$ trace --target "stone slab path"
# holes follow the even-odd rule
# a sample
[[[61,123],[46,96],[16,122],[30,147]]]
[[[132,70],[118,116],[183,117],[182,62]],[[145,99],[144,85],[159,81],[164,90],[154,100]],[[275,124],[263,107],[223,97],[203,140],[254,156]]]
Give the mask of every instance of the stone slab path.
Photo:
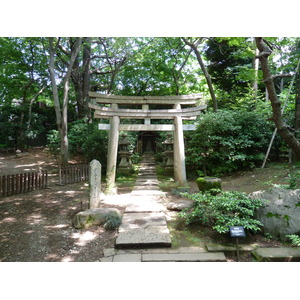
[[[205,262],[209,261],[222,262],[227,260],[223,252],[219,252],[212,253],[203,248],[195,247],[184,247],[176,249],[172,249],[170,233],[168,227],[165,213],[167,210],[163,203],[164,193],[160,190],[157,178],[153,152],[146,152],[143,156],[137,179],[134,187],[126,202],[126,206],[114,248],[104,249],[104,257],[99,261],[104,262]]]
[[[122,223],[119,230],[115,245],[116,249],[137,248],[162,247],[171,247],[171,240],[169,230],[167,226],[166,219],[164,214],[165,208],[161,201],[165,194],[159,189],[156,173],[155,162],[153,152],[146,152],[142,158],[141,165],[135,185],[132,191],[123,216]]]
[[[291,248],[285,247],[280,247],[278,248],[258,248],[253,251],[252,250],[252,254],[258,261],[269,262],[283,261],[288,262],[292,261],[295,262],[299,262],[300,260],[300,247],[295,247]]]
[[[120,250],[112,248],[104,249],[104,257],[99,261],[104,262],[226,262],[226,258],[223,252],[217,252],[213,253],[209,252],[205,249],[200,247],[182,247],[177,249],[163,248],[140,249]]]

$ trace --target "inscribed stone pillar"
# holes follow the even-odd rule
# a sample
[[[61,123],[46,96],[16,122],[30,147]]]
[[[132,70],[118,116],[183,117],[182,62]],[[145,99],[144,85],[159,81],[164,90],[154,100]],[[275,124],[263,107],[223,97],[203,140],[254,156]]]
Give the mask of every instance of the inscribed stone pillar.
[[[174,119],[174,159],[175,177],[175,181],[177,181],[181,186],[185,186],[186,184],[186,175],[185,162],[185,158],[184,139],[183,134],[182,117],[177,115]],[[179,104],[175,104],[173,109],[181,109],[181,105]]]
[[[109,138],[108,147],[107,168],[107,192],[112,194],[116,193],[115,178],[116,174],[117,158],[118,148],[119,132],[119,128],[120,120],[119,116],[114,116],[110,118],[110,127]],[[119,105],[115,104],[112,104],[112,109],[117,109]]]
[[[90,173],[89,177],[90,189],[90,195],[89,208],[98,208],[100,207],[101,193],[101,165],[99,161],[94,159],[90,163]]]

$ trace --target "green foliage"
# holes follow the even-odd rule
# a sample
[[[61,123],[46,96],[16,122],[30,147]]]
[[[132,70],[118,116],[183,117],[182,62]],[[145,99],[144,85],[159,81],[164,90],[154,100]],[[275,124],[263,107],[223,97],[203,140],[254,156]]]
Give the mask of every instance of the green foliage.
[[[294,189],[299,188],[300,184],[300,170],[297,170],[296,172],[288,174],[289,180],[289,184],[288,189]]]
[[[287,235],[287,236],[291,241],[294,246],[300,246],[300,236],[298,235],[292,234],[294,235]]]
[[[190,191],[190,187],[188,186],[185,187],[185,186],[181,187],[178,187],[171,189],[171,193],[172,195],[181,196],[181,194],[188,193]]]
[[[196,130],[191,134],[186,146],[187,152],[186,160],[188,169],[196,171],[202,169],[205,175],[218,177],[225,174],[241,169],[246,169],[253,168],[262,162],[271,137],[272,131],[271,125],[266,121],[264,117],[260,116],[255,112],[237,111],[226,111],[219,110],[219,113],[206,113],[200,120]]]
[[[95,126],[94,129],[89,132],[84,141],[82,145],[82,149],[84,156],[87,160],[88,161],[95,159],[99,160],[102,166],[102,170],[104,173],[106,169],[107,147],[108,141],[107,132],[105,131],[99,131]]]
[[[71,154],[82,154],[88,162],[94,159],[99,160],[102,166],[102,170],[104,173],[106,168],[107,146],[107,132],[98,130],[96,123],[89,124],[83,120],[80,120],[73,123],[70,127],[68,136],[69,140],[69,150]],[[47,147],[49,148],[49,152],[54,155],[58,155],[60,146],[60,138],[58,130],[50,130],[47,135]]]
[[[223,192],[219,191],[220,193],[216,195],[212,195],[212,193],[184,194],[184,195],[195,202],[191,208],[183,210],[179,215],[184,219],[186,224],[192,224],[197,223],[210,226],[219,233],[225,233],[229,232],[229,226],[242,226],[249,231],[256,232],[262,230],[259,228],[263,225],[259,221],[254,218],[254,213],[256,209],[262,206],[264,200],[260,199],[251,199],[244,193],[233,191],[225,191]]]
[[[213,178],[205,177],[199,177],[196,181],[198,187],[201,192],[205,192],[210,190],[213,189],[217,189],[221,190],[221,182],[216,180],[209,181],[208,179],[212,179]]]
[[[56,130],[50,130],[47,135],[47,143],[46,147],[48,148],[49,153],[55,156],[56,157],[59,155],[60,151],[60,136],[58,131]]]
[[[254,78],[254,71],[252,68],[252,61],[255,52],[253,42],[246,38],[228,38],[214,38],[207,40],[205,50],[204,48],[204,53],[209,62],[207,69],[214,80],[213,81],[214,85],[218,87],[223,92],[227,92],[228,98],[223,100],[230,100],[234,92],[234,98],[239,97],[244,94],[247,89],[250,80]]]
[[[103,225],[105,229],[109,230],[113,230],[117,229],[120,225],[122,221],[122,219],[118,214],[114,213],[111,213],[106,216],[105,221]]]

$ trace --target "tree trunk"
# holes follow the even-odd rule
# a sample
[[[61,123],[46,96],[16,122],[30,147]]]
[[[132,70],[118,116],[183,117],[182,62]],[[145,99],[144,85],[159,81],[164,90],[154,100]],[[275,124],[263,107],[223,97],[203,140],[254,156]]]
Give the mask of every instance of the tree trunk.
[[[298,83],[297,93],[295,101],[295,135],[298,139],[299,135],[300,123],[300,71],[298,74]],[[294,161],[298,161],[300,160],[300,156],[298,155],[294,152],[293,155],[293,159]]]
[[[198,62],[205,77],[208,85],[210,94],[212,99],[213,105],[213,111],[216,112],[217,112],[218,107],[217,106],[217,100],[215,95],[214,90],[212,83],[211,78],[205,66],[197,47],[197,45],[190,42],[187,39],[183,38],[184,42],[192,48],[197,58]]]
[[[257,101],[258,83],[258,75],[259,63],[259,59],[257,57],[259,53],[259,51],[256,47],[255,56],[253,60],[254,77],[253,81],[253,85],[254,97],[255,101]]]
[[[51,82],[54,101],[54,105],[56,116],[56,120],[58,128],[60,135],[61,144],[60,155],[60,162],[63,166],[68,163],[68,135],[68,120],[67,118],[68,104],[69,82],[75,61],[78,54],[79,50],[82,40],[82,38],[77,38],[71,53],[71,56],[68,68],[66,74],[63,79],[63,92],[62,107],[61,107],[58,94],[58,90],[56,82],[55,74],[54,67],[55,69],[54,62],[55,54],[57,47],[54,48],[53,40],[50,36],[49,41],[49,57],[50,55],[49,66],[50,78]]]
[[[90,70],[91,50],[91,39],[92,38],[88,37],[84,39],[83,58],[83,72],[82,79],[83,81],[82,88],[84,104],[84,116],[87,116],[88,114],[89,90],[90,92]]]
[[[256,37],[256,45],[260,52],[258,56],[260,61],[264,80],[268,93],[272,108],[273,114],[273,119],[279,134],[288,145],[294,152],[297,157],[300,157],[300,143],[290,131],[286,124],[283,120],[281,108],[281,103],[278,98],[276,92],[275,88],[274,81],[270,72],[268,64],[268,57],[271,53],[271,50],[261,37]]]

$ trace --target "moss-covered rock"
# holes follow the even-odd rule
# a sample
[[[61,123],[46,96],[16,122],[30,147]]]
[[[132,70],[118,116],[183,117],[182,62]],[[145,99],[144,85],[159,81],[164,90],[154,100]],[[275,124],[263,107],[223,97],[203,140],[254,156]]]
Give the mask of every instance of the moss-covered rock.
[[[92,226],[99,225],[97,226],[104,225],[108,222],[109,224],[106,225],[110,225],[110,220],[111,220],[115,221],[112,223],[116,224],[120,224],[121,222],[122,216],[119,210],[115,208],[93,208],[95,209],[91,209],[84,211],[80,212],[74,216],[73,221],[73,226],[78,229],[86,229]]]
[[[208,191],[212,189],[218,189],[222,190],[221,185],[222,180],[220,178],[208,177],[199,177],[196,181],[198,187],[200,192],[204,192]]]

